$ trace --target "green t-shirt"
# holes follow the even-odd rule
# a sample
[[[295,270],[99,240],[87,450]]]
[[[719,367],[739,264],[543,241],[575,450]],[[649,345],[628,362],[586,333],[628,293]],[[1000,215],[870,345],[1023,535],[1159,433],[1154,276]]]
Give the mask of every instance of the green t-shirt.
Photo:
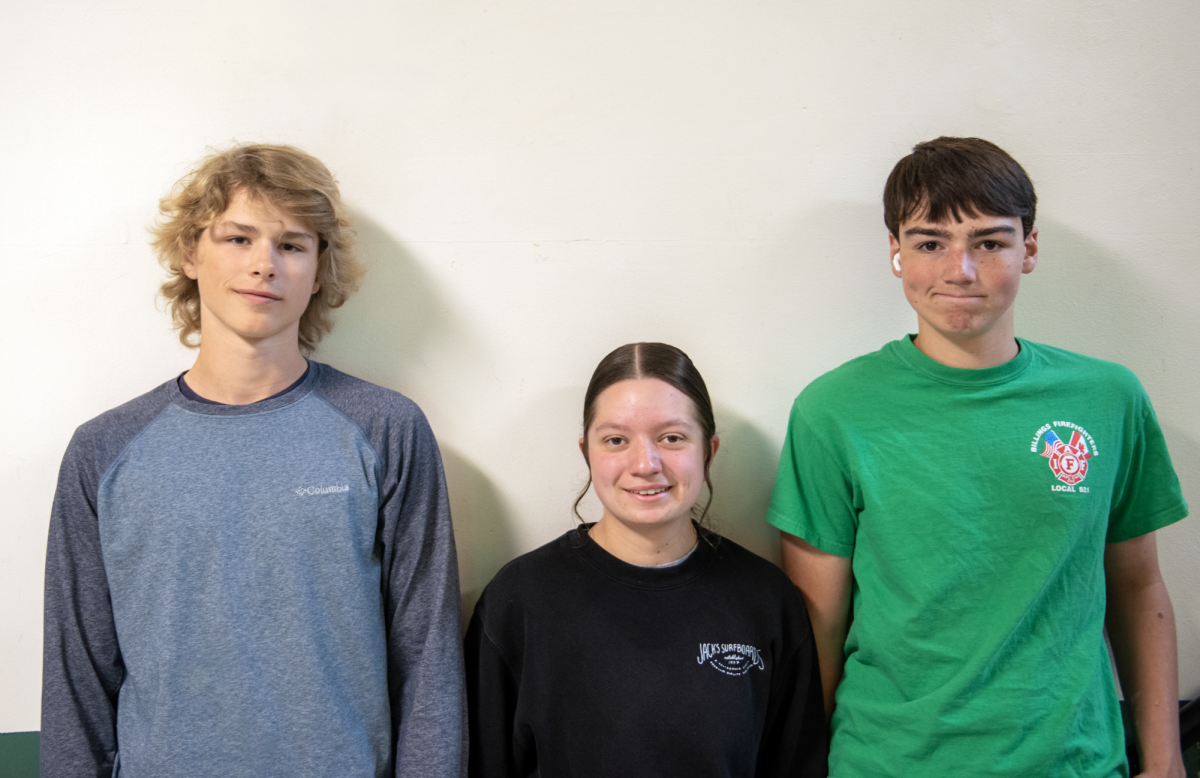
[[[1019,356],[1002,365],[976,370],[950,368],[931,359],[904,338],[821,376],[794,403],[768,517],[771,523],[829,553],[852,557],[854,580],[851,621],[833,725],[831,776],[1126,776],[1122,725],[1103,630],[1105,606],[1103,546],[1154,531],[1186,516],[1187,510],[1155,414],[1136,376],[1120,365],[1021,340]]]

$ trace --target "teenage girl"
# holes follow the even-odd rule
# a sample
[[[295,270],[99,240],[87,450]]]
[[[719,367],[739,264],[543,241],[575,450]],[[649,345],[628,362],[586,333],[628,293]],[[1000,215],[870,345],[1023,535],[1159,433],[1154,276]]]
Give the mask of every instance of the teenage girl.
[[[825,776],[828,747],[818,669],[806,611],[795,589],[779,569],[703,526],[713,496],[709,468],[719,446],[711,403],[703,379],[685,353],[667,344],[640,343],[622,346],[600,361],[585,394],[581,447],[603,516],[510,563],[497,574],[478,601],[466,638],[471,776],[610,777],[673,776]]]

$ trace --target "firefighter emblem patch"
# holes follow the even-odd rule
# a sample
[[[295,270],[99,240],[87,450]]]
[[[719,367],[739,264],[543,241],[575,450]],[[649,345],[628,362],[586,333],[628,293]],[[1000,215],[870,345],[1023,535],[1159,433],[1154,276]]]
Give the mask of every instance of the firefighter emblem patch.
[[[1056,479],[1069,488],[1057,487],[1054,491],[1075,491],[1074,487],[1086,478],[1090,459],[1098,454],[1094,440],[1085,429],[1074,423],[1055,421],[1040,428],[1034,438],[1031,451],[1045,457]],[[1060,429],[1063,437],[1070,431],[1069,442],[1065,442],[1055,428]],[[1038,451],[1039,440],[1043,445],[1042,451]]]

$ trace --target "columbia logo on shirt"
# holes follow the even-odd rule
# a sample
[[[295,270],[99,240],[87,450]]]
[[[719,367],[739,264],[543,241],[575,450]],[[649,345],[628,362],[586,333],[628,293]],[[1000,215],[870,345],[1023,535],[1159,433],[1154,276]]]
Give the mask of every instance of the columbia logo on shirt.
[[[299,497],[340,493],[349,492],[350,488],[348,484],[341,485],[300,487],[293,490]]]
[[[753,666],[764,671],[765,665],[758,649],[753,646],[742,644],[728,644],[700,643],[699,648],[698,664],[703,665],[707,664],[722,673],[733,676],[740,676],[746,674]]]

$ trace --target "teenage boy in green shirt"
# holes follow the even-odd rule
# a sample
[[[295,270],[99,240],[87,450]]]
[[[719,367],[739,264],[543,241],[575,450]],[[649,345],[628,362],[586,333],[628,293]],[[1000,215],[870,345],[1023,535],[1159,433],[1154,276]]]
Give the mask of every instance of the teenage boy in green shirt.
[[[1176,636],[1171,602],[1159,571],[1154,531],[1186,516],[1187,510],[1152,408],[1136,377],[1122,366],[1015,338],[1013,308],[1021,278],[1037,266],[1036,194],[1024,169],[1002,149],[981,139],[944,137],[918,145],[890,174],[883,194],[892,268],[917,316],[919,331],[819,377],[795,400],[768,519],[782,531],[784,568],[803,594],[813,623],[832,732],[831,776],[1128,776],[1119,706],[1103,632],[1107,629],[1126,698],[1132,706],[1146,776],[1183,776],[1178,740]]]

